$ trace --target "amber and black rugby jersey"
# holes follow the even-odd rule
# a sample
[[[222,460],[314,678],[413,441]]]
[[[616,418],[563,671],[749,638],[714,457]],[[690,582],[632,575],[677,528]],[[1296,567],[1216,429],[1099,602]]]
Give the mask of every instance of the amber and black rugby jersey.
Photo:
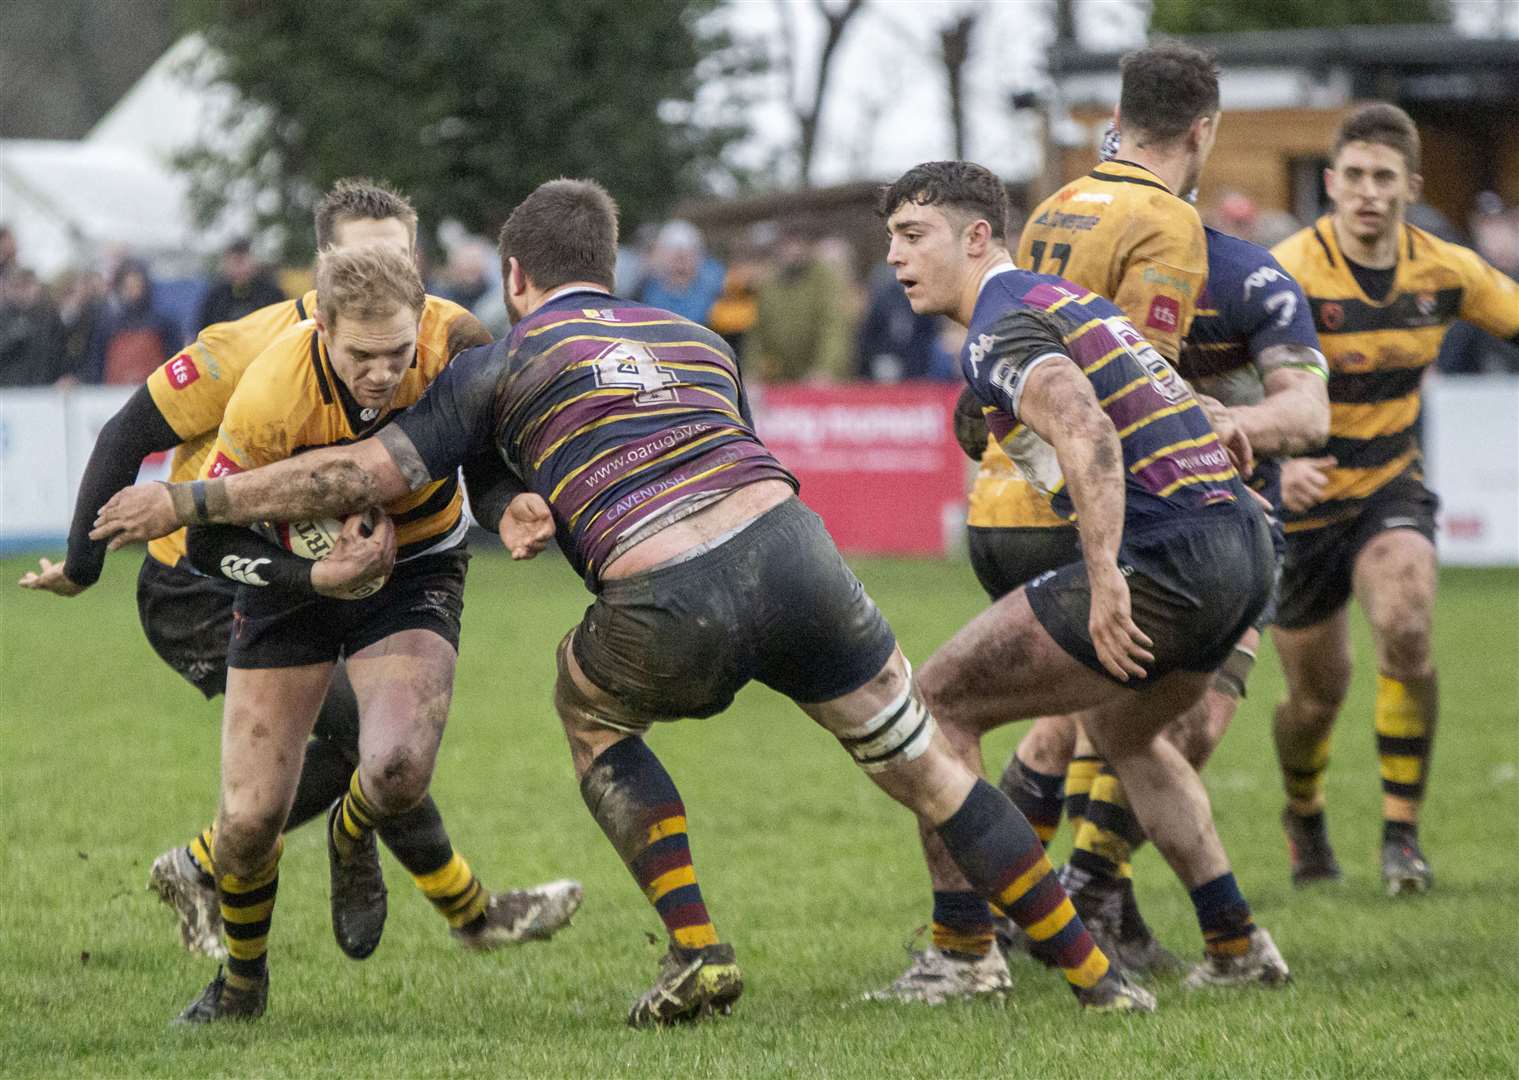
[[[1403,474],[1421,475],[1421,457],[1413,432],[1420,409],[1420,382],[1425,371],[1434,361],[1450,322],[1462,318],[1501,338],[1519,339],[1519,284],[1496,271],[1475,253],[1406,224],[1401,227],[1392,289],[1381,301],[1373,301],[1363,292],[1339,246],[1330,215],[1314,224],[1283,241],[1272,252],[1299,283],[1308,297],[1323,352],[1329,361],[1330,439],[1323,453],[1336,458],[1320,503],[1301,514],[1287,516],[1288,533],[1318,528],[1356,513],[1362,500]]]
[[[201,475],[219,477],[263,466],[315,448],[350,443],[374,434],[417,400],[451,360],[446,328],[435,322],[418,335],[416,354],[387,408],[377,410],[362,408],[336,374],[313,321],[307,320],[286,331],[248,365],[227,405]],[[467,530],[457,472],[453,472],[383,507],[395,524],[398,561],[458,545]]]
[[[169,480],[176,483],[200,477],[228,403],[246,368],[280,335],[313,315],[316,303],[315,290],[299,298],[267,306],[235,321],[213,324],[202,330],[195,341],[148,376],[147,385],[156,407],[183,443],[174,450]],[[437,337],[447,341],[468,312],[457,304],[437,297],[427,296],[418,337]],[[183,529],[149,543],[149,555],[168,566],[176,565],[185,554],[185,533]],[[466,323],[478,335],[478,325],[471,317]],[[466,346],[456,343],[452,352]]]
[[[1021,268],[1063,278],[1112,301],[1140,333],[1172,364],[1179,358],[1181,342],[1190,328],[1200,292],[1208,274],[1204,228],[1195,209],[1146,168],[1116,159],[1099,165],[1086,176],[1071,181],[1037,207],[1023,230],[1015,261]]]
[[[733,352],[716,333],[665,310],[637,304],[597,291],[578,289],[560,292],[515,326],[510,338],[463,354],[396,426],[412,441],[430,475],[436,477],[493,445],[524,486],[545,499],[553,514],[561,548],[591,589],[617,546],[685,503],[769,478],[797,482],[755,436]]]

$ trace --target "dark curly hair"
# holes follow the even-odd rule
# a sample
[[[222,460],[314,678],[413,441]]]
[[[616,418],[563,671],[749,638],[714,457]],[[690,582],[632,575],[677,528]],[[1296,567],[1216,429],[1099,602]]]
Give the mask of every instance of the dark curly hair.
[[[972,220],[983,219],[988,222],[997,241],[1006,244],[1009,215],[1009,201],[1005,186],[997,176],[982,166],[966,161],[939,161],[920,164],[911,169],[892,184],[882,189],[878,206],[879,215],[887,219],[905,203],[938,207]]]

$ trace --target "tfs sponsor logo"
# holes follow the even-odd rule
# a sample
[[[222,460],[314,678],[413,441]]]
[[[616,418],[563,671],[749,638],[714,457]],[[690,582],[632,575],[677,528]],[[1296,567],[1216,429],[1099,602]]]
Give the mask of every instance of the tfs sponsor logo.
[[[1158,296],[1153,299],[1146,317],[1146,327],[1167,332],[1174,332],[1178,330],[1180,311],[1178,301],[1170,297]]]
[[[209,477],[218,478],[241,472],[241,467],[219,450],[212,461],[209,468]]]
[[[181,390],[197,380],[200,376],[200,372],[187,353],[182,353],[166,364],[166,376],[171,386],[177,390]]]

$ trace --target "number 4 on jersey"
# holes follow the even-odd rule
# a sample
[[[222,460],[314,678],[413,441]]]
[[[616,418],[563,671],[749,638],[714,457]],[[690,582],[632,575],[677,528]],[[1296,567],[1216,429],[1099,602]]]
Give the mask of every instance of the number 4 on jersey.
[[[679,382],[679,376],[671,369],[661,366],[652,351],[640,343],[623,341],[612,344],[594,360],[595,381],[599,387],[637,390],[636,403],[640,405],[671,401],[675,396],[670,388]]]

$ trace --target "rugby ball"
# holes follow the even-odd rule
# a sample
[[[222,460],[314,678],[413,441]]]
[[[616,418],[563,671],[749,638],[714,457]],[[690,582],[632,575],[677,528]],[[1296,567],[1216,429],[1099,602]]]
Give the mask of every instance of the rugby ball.
[[[273,523],[271,527],[273,538],[282,548],[302,558],[317,561],[324,559],[334,550],[343,527],[343,521],[332,518],[305,521]],[[377,593],[386,583],[387,578],[378,578],[354,587],[341,594],[342,599],[361,599]],[[369,529],[377,522],[371,514],[368,519]]]

